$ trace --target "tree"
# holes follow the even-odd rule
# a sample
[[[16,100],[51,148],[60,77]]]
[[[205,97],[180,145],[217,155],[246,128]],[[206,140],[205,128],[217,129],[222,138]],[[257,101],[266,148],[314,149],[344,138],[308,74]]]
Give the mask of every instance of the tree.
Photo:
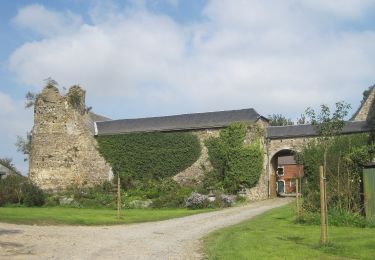
[[[27,156],[24,160],[27,161],[28,159],[26,158],[28,157],[31,151],[31,142],[32,136],[31,132],[27,132],[26,137],[27,138],[20,137],[22,136],[17,136],[17,140],[15,144],[18,152],[21,152]]]
[[[25,108],[29,108],[34,106],[35,104],[35,102],[36,94],[30,91],[28,91],[25,97],[25,99],[26,97]]]
[[[301,113],[300,118],[298,118],[296,123],[297,125],[301,125],[308,124],[309,123],[307,119],[306,120],[306,115],[302,114]]]
[[[280,114],[271,114],[273,115],[269,115],[268,117],[270,120],[269,124],[272,126],[281,126],[292,125],[294,124],[292,120],[290,118],[286,118],[286,117]]]
[[[20,173],[15,166],[12,161],[13,161],[12,158],[0,158],[0,164],[1,164],[6,167],[12,171],[16,173]]]
[[[307,108],[305,114],[309,117],[311,122],[318,134],[318,142],[322,145],[323,149],[323,167],[320,167],[320,182],[321,214],[321,224],[322,228],[321,235],[321,243],[325,244],[327,241],[328,216],[327,207],[326,180],[327,162],[327,157],[328,149],[332,142],[334,137],[338,135],[342,130],[345,124],[344,119],[347,115],[350,108],[350,105],[342,101],[335,104],[336,105],[335,112],[332,113],[327,105],[320,105],[321,109],[318,115],[312,108]]]
[[[351,105],[343,101],[335,103],[335,111],[331,114],[330,108],[327,105],[323,104],[320,107],[321,109],[318,115],[313,108],[308,107],[305,112],[306,116],[309,118],[311,123],[314,127],[318,134],[318,138],[319,142],[323,145],[324,151],[324,168],[326,168],[327,159],[326,159],[328,148],[331,142],[333,137],[337,136],[342,130],[345,124],[344,119],[348,114],[348,112],[351,107]]]

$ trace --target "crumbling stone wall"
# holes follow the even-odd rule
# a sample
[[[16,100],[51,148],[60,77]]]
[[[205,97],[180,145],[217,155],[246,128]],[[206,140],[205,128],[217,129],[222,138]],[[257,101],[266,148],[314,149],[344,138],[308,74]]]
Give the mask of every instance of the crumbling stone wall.
[[[353,117],[352,120],[355,121],[364,121],[368,120],[371,115],[371,108],[375,98],[375,87],[372,87],[368,96],[362,103],[360,107]]]
[[[85,110],[85,91],[78,86],[73,86],[65,96],[60,95],[59,90],[53,86],[48,86],[36,97],[34,111],[34,126],[32,132],[31,150],[29,164],[29,177],[36,185],[45,190],[56,191],[65,189],[71,185],[77,185],[84,186],[97,184],[112,178],[112,172],[110,167],[100,155],[96,149],[97,143],[87,126],[87,121],[88,115]]]

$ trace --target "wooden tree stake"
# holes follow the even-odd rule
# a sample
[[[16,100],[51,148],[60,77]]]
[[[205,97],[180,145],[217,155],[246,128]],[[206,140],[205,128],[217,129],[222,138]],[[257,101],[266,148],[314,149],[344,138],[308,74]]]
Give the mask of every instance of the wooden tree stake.
[[[120,178],[119,174],[117,174],[118,178],[117,179],[117,218],[120,219],[121,217],[121,189]]]
[[[327,242],[327,226],[326,219],[327,221],[326,214],[326,207],[325,184],[325,179],[323,166],[321,166],[319,167],[320,173],[320,205],[321,217],[320,215],[321,221],[321,236],[320,240],[322,244],[326,244]]]

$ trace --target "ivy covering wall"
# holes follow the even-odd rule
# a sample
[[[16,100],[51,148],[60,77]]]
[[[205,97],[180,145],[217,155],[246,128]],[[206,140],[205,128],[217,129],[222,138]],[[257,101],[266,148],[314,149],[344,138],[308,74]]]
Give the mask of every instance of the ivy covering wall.
[[[211,138],[206,141],[206,145],[208,149],[209,158],[214,168],[212,172],[208,173],[206,179],[206,186],[212,186],[208,188],[218,189],[222,189],[228,192],[234,193],[243,188],[250,188],[256,185],[262,172],[264,158],[260,138],[263,133],[259,127],[255,125],[249,125],[242,123],[235,123],[220,131],[220,136],[216,138]],[[247,133],[252,134],[251,143],[247,144],[244,143]]]
[[[201,149],[198,137],[191,133],[181,132],[175,132],[173,133],[134,133],[118,135],[102,136],[97,137],[99,151],[102,155],[121,176],[135,180],[145,181],[148,180],[159,180],[163,178],[172,176],[184,170],[195,162],[199,158]]]

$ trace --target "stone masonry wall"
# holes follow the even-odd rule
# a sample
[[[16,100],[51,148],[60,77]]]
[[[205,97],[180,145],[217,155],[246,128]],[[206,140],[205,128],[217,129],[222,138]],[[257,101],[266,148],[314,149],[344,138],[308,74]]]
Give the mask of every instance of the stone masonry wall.
[[[198,137],[201,147],[201,154],[197,161],[192,165],[185,170],[178,174],[173,177],[174,180],[181,184],[190,186],[195,187],[199,185],[202,181],[204,177],[204,174],[212,170],[212,166],[209,160],[208,154],[208,150],[204,143],[208,138],[213,137],[218,137],[219,135],[220,129],[209,129],[205,130],[201,130],[191,132]],[[266,199],[268,196],[268,181],[266,167],[267,163],[266,150],[264,150],[264,167],[258,182],[256,186],[252,188],[246,190],[246,195],[249,199],[254,201]],[[248,131],[245,140],[245,144],[250,144],[253,139],[253,133],[250,131]],[[265,147],[264,140],[262,137],[262,146]],[[260,124],[256,124],[261,128],[264,128],[264,126]]]
[[[368,119],[370,115],[371,109],[371,107],[374,101],[375,95],[375,87],[373,87],[370,92],[369,96],[367,98],[361,105],[361,106],[353,118],[353,121],[364,121]]]
[[[37,185],[44,190],[55,191],[62,190],[71,185],[79,185],[81,186],[97,184],[112,178],[111,168],[100,155],[96,148],[97,144],[95,139],[85,125],[85,97],[85,93],[80,87],[76,86],[72,87],[66,97],[61,95],[56,87],[48,86],[36,98],[34,110],[34,126],[32,132],[32,137],[30,158],[29,165],[29,178]]]
[[[212,170],[212,166],[209,160],[207,147],[205,146],[205,142],[208,138],[213,137],[218,137],[220,130],[216,129],[206,130],[193,131],[192,133],[196,135],[200,143],[201,148],[201,152],[200,156],[196,162],[186,169],[173,177],[174,180],[183,185],[186,185],[191,187],[195,187],[199,185],[202,181],[204,177],[205,172]]]

